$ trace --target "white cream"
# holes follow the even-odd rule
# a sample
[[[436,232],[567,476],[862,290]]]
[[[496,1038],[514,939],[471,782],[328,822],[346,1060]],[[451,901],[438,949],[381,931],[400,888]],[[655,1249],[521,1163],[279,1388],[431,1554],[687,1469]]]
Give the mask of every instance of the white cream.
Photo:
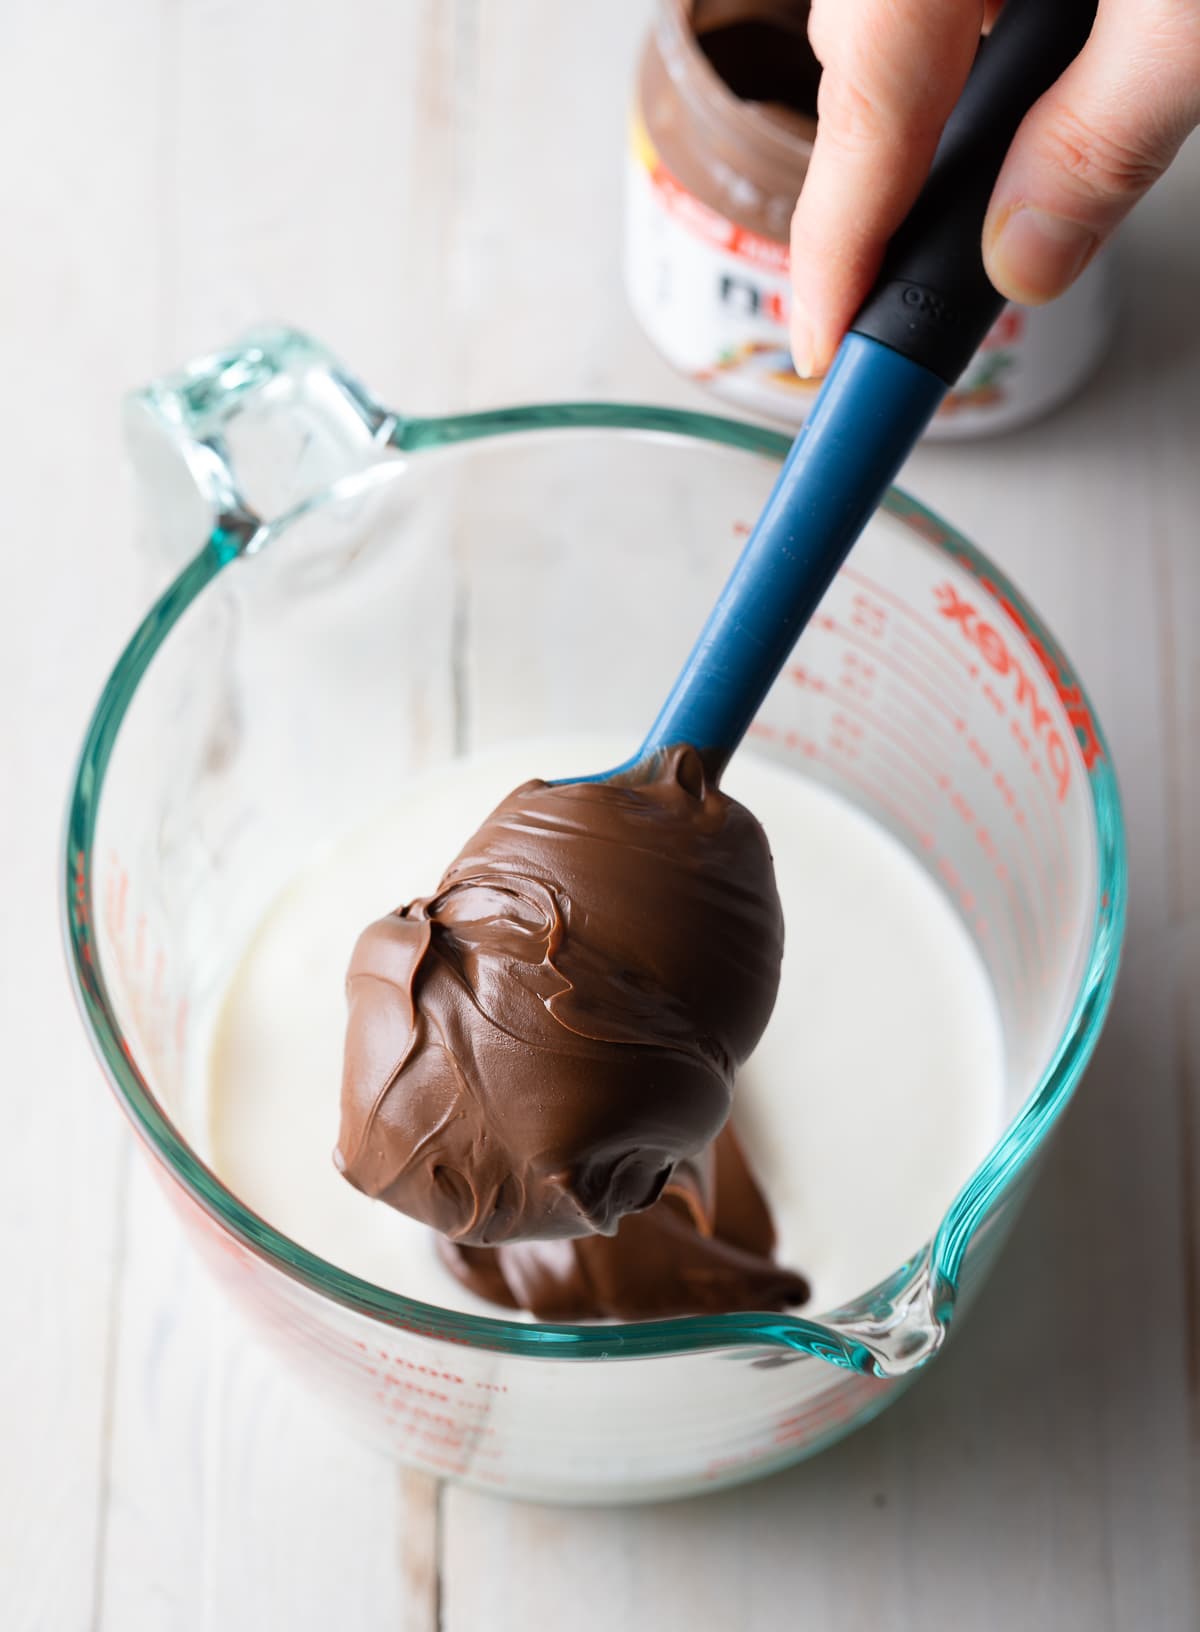
[[[869,1288],[903,1262],[932,1234],[952,1197],[997,1137],[1002,1117],[1004,1062],[999,1018],[989,979],[972,940],[942,892],[894,838],[837,795],[773,764],[742,754],[724,784],[759,817],[771,838],[787,933],[781,990],[769,1029],[737,1085],[735,1121],[772,1206],[780,1236],[780,1258],[810,1277],[814,1311],[829,1310]],[[276,1228],[340,1267],[395,1291],[443,1306],[495,1313],[439,1267],[426,1229],[355,1191],[335,1172],[330,1157],[337,1129],[346,965],[355,937],[368,920],[435,885],[441,871],[494,803],[530,774],[567,775],[618,760],[612,744],[581,738],[514,743],[414,778],[405,804],[319,858],[279,896],[234,972],[215,1028],[209,1062],[212,1162],[225,1184]]]

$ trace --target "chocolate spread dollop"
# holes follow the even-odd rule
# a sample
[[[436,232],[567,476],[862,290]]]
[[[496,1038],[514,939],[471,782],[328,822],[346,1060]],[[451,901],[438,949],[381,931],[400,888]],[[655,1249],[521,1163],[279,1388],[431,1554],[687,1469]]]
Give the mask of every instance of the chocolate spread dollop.
[[[806,1302],[810,1289],[802,1276],[774,1262],[775,1232],[770,1213],[730,1123],[701,1157],[680,1163],[659,1200],[649,1209],[624,1217],[615,1236],[590,1236],[572,1240],[528,1241],[488,1248],[438,1239],[438,1252],[451,1271],[477,1295],[508,1308],[524,1309],[543,1320],[572,1321],[601,1318],[630,1320],[750,1310],[782,1310]]]
[[[429,1224],[453,1243],[474,1247],[614,1235],[622,1216],[653,1208],[620,1243],[644,1236],[648,1256],[681,1251],[680,1276],[701,1256],[716,1286],[713,1173],[704,1174],[705,1155],[728,1117],[735,1071],[761,1037],[777,996],[783,941],[782,915],[767,838],[752,813],[713,785],[696,750],[677,746],[619,780],[559,784],[531,780],[506,797],[462,849],[431,896],[419,898],[366,928],[353,952],[347,982],[349,1005],[337,1165],[354,1186]],[[587,1273],[590,1303],[663,1310],[628,1279],[620,1295],[605,1289],[606,1258],[583,1243],[566,1273],[506,1253],[495,1269],[509,1287],[524,1276],[540,1309],[582,1305],[572,1277]]]

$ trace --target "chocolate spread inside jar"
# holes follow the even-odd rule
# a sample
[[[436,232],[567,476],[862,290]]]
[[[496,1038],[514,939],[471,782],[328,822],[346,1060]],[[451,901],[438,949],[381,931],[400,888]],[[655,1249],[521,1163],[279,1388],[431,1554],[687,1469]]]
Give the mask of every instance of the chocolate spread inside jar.
[[[719,220],[781,246],[786,246],[791,214],[805,174],[816,128],[816,93],[820,69],[807,40],[808,4],[755,5],[749,0],[665,0],[644,50],[639,71],[638,109],[644,153],[652,149],[661,169],[718,218],[706,224],[719,237]]]

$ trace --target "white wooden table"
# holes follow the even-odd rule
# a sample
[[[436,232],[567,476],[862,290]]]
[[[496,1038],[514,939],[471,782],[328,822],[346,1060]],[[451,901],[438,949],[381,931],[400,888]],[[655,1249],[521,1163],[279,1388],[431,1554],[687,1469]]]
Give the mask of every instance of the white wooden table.
[[[1200,840],[1200,538],[1199,152],[1195,143],[1126,235],[1130,298],[1118,344],[1086,395],[1055,419],[994,443],[920,451],[905,480],[1003,562],[1043,610],[1090,682],[1124,782],[1132,860],[1132,912],[1125,971],[1108,1032],[1050,1165],[983,1302],[935,1372],[874,1425],[816,1461],[754,1488],[674,1507],[599,1514],[509,1506],[396,1471],[345,1442],[225,1319],[149,1183],[87,1051],[66,990],[54,904],[60,805],[85,714],[142,598],[115,411],[120,391],[270,315],[310,328],[399,407],[431,409],[580,394],[694,401],[635,331],[619,290],[620,195],[628,83],[648,0],[356,0],[299,6],[280,0],[32,0],[5,8],[0,65],[0,284],[6,378],[0,426],[8,494],[0,601],[0,821],[3,825],[3,1109],[0,1124],[0,1624],[9,1632],[374,1628],[687,1627],[1186,1629],[1200,1625]]]

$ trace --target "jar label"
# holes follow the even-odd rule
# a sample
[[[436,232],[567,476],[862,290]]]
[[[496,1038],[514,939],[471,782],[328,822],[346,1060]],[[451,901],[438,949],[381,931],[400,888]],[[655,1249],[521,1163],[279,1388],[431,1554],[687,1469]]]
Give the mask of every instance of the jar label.
[[[634,119],[628,181],[625,257],[627,290],[635,315],[652,340],[675,367],[748,411],[800,424],[821,382],[801,380],[793,370],[788,345],[790,295],[788,247],[737,225],[689,192],[664,166],[639,117]],[[1081,383],[1100,356],[1111,325],[1113,302],[1107,260],[1100,256],[1062,299],[1045,308],[1006,307],[937,413],[930,436],[966,436],[1013,426],[1054,405]]]

